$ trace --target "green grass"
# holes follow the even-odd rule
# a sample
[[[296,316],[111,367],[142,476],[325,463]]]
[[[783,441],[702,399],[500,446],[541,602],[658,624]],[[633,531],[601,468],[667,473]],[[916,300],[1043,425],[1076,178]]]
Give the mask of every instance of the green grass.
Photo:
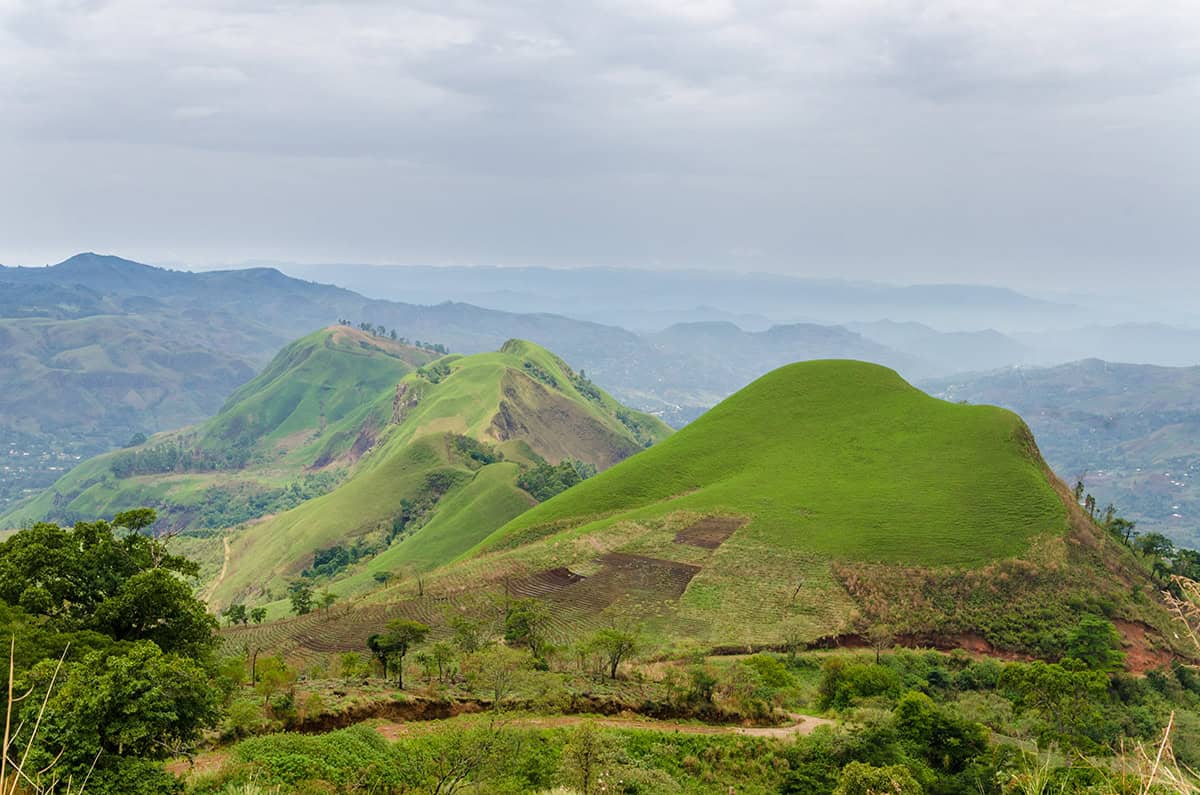
[[[332,492],[236,533],[227,574],[212,591],[212,603],[219,606],[238,600],[278,601],[288,578],[299,575],[316,550],[362,538],[382,544],[403,499],[419,497],[427,474],[438,467],[457,472],[457,486],[445,495],[419,529],[325,586],[342,596],[377,587],[373,575],[379,572],[407,573],[431,569],[457,557],[532,504],[530,497],[515,486],[519,471],[516,461],[579,459],[602,468],[642,448],[640,438],[663,439],[670,430],[655,418],[629,411],[599,389],[585,397],[574,385],[572,370],[556,356],[534,344],[511,340],[498,352],[464,356],[448,356],[438,361],[449,373],[432,380],[420,371],[409,373],[387,390],[389,416],[369,453],[360,460],[348,479]],[[452,451],[450,434],[470,436],[511,454],[514,459],[477,470]],[[544,383],[526,375],[533,370],[552,383]],[[498,426],[501,415],[510,419]]]
[[[309,335],[283,348],[262,373],[237,390],[213,418],[190,428],[157,435],[139,449],[180,440],[190,449],[200,449],[218,454],[243,444],[251,454],[247,468],[207,472],[149,474],[118,478],[112,471],[113,460],[129,451],[119,451],[93,458],[77,466],[44,493],[0,519],[0,527],[17,527],[48,518],[71,522],[78,517],[104,517],[129,508],[145,505],[175,511],[182,526],[190,526],[190,517],[208,486],[229,484],[266,490],[288,484],[314,465],[346,465],[338,460],[349,452],[363,428],[382,428],[390,415],[395,384],[407,373],[436,357],[432,353],[342,327],[333,327]]]
[[[666,441],[518,517],[481,544],[478,551],[501,548],[527,535],[543,523],[604,515],[604,520],[583,524],[575,533],[595,533],[620,521],[644,521],[675,511],[745,515],[752,519],[735,537],[762,545],[838,558],[924,565],[976,565],[1021,553],[1035,536],[1064,530],[1065,510],[1046,477],[1023,423],[1014,413],[991,407],[950,404],[927,396],[884,367],[857,362],[823,361],[789,365],[759,379]]]

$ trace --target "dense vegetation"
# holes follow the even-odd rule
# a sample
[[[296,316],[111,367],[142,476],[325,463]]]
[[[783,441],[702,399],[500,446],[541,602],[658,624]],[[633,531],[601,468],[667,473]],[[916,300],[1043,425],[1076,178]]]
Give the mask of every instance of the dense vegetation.
[[[57,793],[72,779],[76,790],[86,778],[89,793],[163,793],[175,790],[175,783],[157,762],[188,750],[218,718],[222,694],[212,681],[215,670],[215,622],[184,579],[197,573],[193,563],[167,553],[160,543],[138,532],[154,522],[153,511],[138,510],[119,515],[111,522],[98,521],[65,528],[43,522],[0,542],[0,619],[12,640],[14,679],[5,683],[13,692],[30,694],[13,703],[15,733],[7,750],[10,768],[18,759],[29,780]]]

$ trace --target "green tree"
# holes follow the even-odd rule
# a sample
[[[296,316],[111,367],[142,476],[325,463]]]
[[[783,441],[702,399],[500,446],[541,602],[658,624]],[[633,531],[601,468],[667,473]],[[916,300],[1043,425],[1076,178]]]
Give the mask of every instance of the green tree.
[[[1093,749],[1099,736],[1102,720],[1101,707],[1106,702],[1109,679],[1103,672],[1084,668],[1083,663],[1067,660],[1062,665],[1039,662],[1010,664],[1005,666],[997,682],[1018,708],[1031,713],[1043,722],[1040,734],[1046,741],[1084,750]]]
[[[266,619],[267,613],[267,609],[263,607],[257,607],[250,610],[249,615],[252,621],[257,624],[261,624]]]
[[[493,710],[499,711],[507,697],[527,681],[532,667],[532,660],[529,654],[503,645],[493,645],[474,654],[464,664],[464,671],[472,687],[486,692],[491,698]]]
[[[242,604],[232,604],[225,608],[222,613],[230,625],[242,624],[246,624],[249,620],[246,606]]]
[[[118,592],[96,607],[93,625],[118,640],[152,640],[165,652],[179,652],[194,657],[204,656],[213,646],[217,623],[199,600],[195,598],[190,587],[166,569],[153,569],[133,575]]]
[[[597,790],[597,785],[606,767],[612,762],[616,750],[612,742],[593,721],[584,721],[572,731],[563,753],[564,765],[582,795],[590,795]]]
[[[1092,670],[1108,672],[1119,670],[1124,664],[1124,655],[1121,650],[1121,637],[1112,623],[1103,617],[1090,614],[1082,617],[1078,624],[1069,634],[1066,647],[1066,657],[1079,660]]]
[[[635,632],[614,627],[599,630],[591,637],[591,645],[603,656],[610,679],[616,679],[619,666],[622,662],[636,653],[639,645],[639,639]]]
[[[504,635],[506,641],[528,647],[535,658],[542,659],[544,655],[545,639],[544,631],[549,621],[549,613],[543,604],[534,599],[527,598],[513,601],[509,606],[505,616]]]
[[[452,641],[457,648],[465,654],[474,653],[482,647],[482,628],[480,623],[457,613],[450,618],[449,624],[453,634]]]
[[[288,593],[292,611],[297,615],[304,615],[310,613],[313,608],[313,594],[311,585],[303,580],[297,580],[288,585]]]
[[[838,784],[832,795],[921,795],[923,789],[909,770],[902,765],[893,765],[878,767],[861,762],[851,762],[843,768],[838,780]]]
[[[62,629],[81,629],[93,621],[97,607],[106,600],[118,594],[135,575],[156,568],[190,577],[198,576],[199,566],[184,558],[169,554],[161,542],[136,532],[118,536],[112,523],[97,521],[64,528],[52,523],[38,523],[9,537],[0,544],[0,599],[11,605],[20,605],[33,613],[45,616]],[[153,510],[119,514],[123,521],[138,525],[153,518]]]
[[[93,652],[71,667],[65,679],[54,686],[38,736],[37,769],[49,765],[57,754],[63,753],[62,762],[80,781],[95,760],[98,766],[116,769],[136,759],[162,760],[187,750],[218,717],[218,692],[209,685],[208,672],[196,662],[175,654],[165,654],[153,642],[142,640],[119,651],[113,650]],[[27,726],[34,726],[40,702],[29,698],[23,717]],[[47,662],[33,676],[48,686],[48,675],[54,667]]]
[[[395,670],[397,677],[397,684],[400,689],[404,689],[403,678],[404,659],[412,648],[426,640],[431,628],[422,622],[409,619],[396,619],[389,622],[386,626],[385,632],[380,635],[372,635],[368,640],[368,646],[384,665],[384,678],[387,679],[387,670],[389,666]]]

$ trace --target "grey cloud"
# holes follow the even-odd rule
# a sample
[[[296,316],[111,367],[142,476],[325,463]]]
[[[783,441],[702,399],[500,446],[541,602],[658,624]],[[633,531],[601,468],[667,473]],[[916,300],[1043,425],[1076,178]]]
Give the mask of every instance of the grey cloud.
[[[1169,0],[1141,8],[1113,0],[822,0],[810,2],[683,0],[316,2],[293,0],[164,4],[120,0],[68,3],[0,0],[0,161],[10,184],[0,202],[1,259],[18,262],[22,253],[102,248],[182,259],[267,257],[515,263],[743,266],[750,250],[755,267],[868,277],[1035,282],[1049,274],[1065,283],[1099,267],[1112,274],[1146,261],[1165,278],[1187,278],[1198,235],[1200,14],[1192,3]],[[80,198],[90,190],[106,194],[106,207]]]

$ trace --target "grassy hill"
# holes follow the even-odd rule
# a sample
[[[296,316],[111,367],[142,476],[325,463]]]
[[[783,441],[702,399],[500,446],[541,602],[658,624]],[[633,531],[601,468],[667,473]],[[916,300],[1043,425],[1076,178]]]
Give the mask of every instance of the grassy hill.
[[[97,457],[81,464],[32,501],[0,517],[0,527],[18,527],[46,518],[69,522],[79,518],[107,515],[144,504],[159,508],[164,528],[213,530],[260,515],[334,483],[335,473],[352,463],[389,419],[395,384],[406,374],[437,357],[434,353],[340,326],[313,333],[284,348],[262,373],[237,389],[215,416],[198,426],[156,435],[144,443]]]
[[[668,435],[669,429],[653,417],[628,410],[548,351],[531,343],[513,340],[494,353],[444,357],[399,379],[389,393],[389,416],[351,476],[333,491],[238,532],[231,538],[226,567],[209,592],[212,604],[281,600],[287,583],[309,571],[311,579],[342,595],[377,588],[388,576],[404,576],[449,562],[536,502],[517,482],[523,469],[575,461],[602,470]],[[337,556],[339,565],[311,575],[316,556]]]
[[[1055,656],[1083,612],[1107,614],[1145,654],[1166,654],[1174,642],[1145,565],[1091,523],[1045,466],[1028,429],[1018,416],[1001,408],[951,404],[926,395],[884,367],[852,361],[816,361],[785,366],[752,383],[674,436],[516,517],[417,583],[407,577],[348,604],[334,626],[306,616],[238,633],[267,633],[294,653],[352,647],[358,637],[390,616],[404,615],[439,624],[450,607],[497,621],[494,605],[522,596],[547,604],[551,638],[568,643],[609,622],[638,622],[659,648],[736,649],[861,638],[874,626],[907,642]]]
[[[1034,430],[1048,462],[1066,481],[1081,478],[1103,507],[1112,501],[1124,516],[1137,521],[1141,532],[1161,532],[1191,548],[1200,545],[1200,420],[1200,367],[1166,367],[1115,363],[1093,359],[1047,368],[1011,368],[991,372],[962,375],[926,384],[931,391],[952,400],[994,403],[1022,413]]]

